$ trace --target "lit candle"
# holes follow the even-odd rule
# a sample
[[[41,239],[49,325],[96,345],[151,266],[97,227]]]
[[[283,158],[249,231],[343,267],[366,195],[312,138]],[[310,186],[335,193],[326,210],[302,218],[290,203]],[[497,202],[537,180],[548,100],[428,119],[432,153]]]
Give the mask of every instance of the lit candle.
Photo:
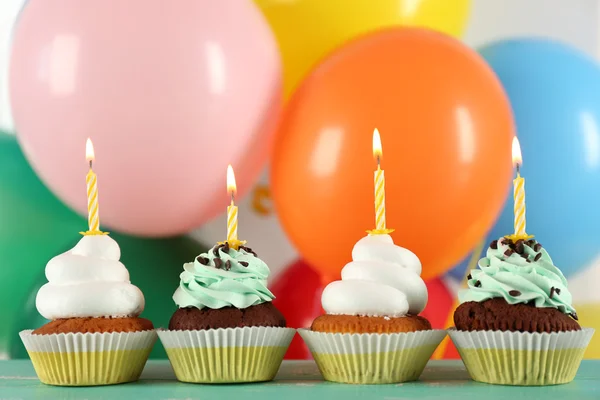
[[[371,234],[385,234],[393,232],[393,229],[387,229],[386,226],[385,192],[385,179],[384,170],[381,169],[382,149],[381,141],[379,132],[376,128],[373,133],[373,155],[377,162],[377,168],[374,174],[375,214],[376,229],[368,231]]]
[[[238,221],[237,219],[238,211],[238,207],[234,203],[234,197],[236,193],[236,187],[235,176],[231,165],[228,165],[227,172],[227,190],[231,197],[231,202],[227,209],[227,242],[236,242],[238,237],[237,234]]]
[[[93,145],[91,140],[89,137],[86,142],[86,159],[89,163],[89,170],[86,176],[87,190],[88,221],[88,226],[89,228],[87,232],[81,232],[85,235],[99,235],[106,233],[99,230],[99,213],[98,196],[97,177],[92,168],[93,161],[95,160],[95,155]]]
[[[519,239],[526,239],[530,237],[526,232],[526,213],[525,190],[525,179],[520,174],[520,168],[522,165],[522,158],[520,146],[517,137],[514,136],[512,146],[512,160],[513,164],[516,168],[517,175],[513,182],[514,189],[513,193],[514,201],[514,235],[512,235],[513,242]]]

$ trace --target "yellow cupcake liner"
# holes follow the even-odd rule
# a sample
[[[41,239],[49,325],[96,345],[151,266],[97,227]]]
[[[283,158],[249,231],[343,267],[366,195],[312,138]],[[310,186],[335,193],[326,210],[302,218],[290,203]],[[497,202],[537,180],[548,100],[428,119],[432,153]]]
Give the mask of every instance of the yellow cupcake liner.
[[[273,327],[246,327],[242,328],[177,331],[163,330],[157,331],[178,380],[193,383],[235,383],[268,381],[274,378],[280,366],[284,356],[295,333],[296,329]]]
[[[397,383],[417,380],[423,371],[429,359],[446,334],[445,330],[433,330],[404,333],[382,334],[348,334],[315,332],[308,329],[299,329],[299,333],[307,344],[325,380],[342,383],[361,384],[376,384]]]
[[[157,338],[156,331],[109,333],[76,333],[41,335],[34,335],[31,330],[20,331],[20,336],[32,361],[36,373],[41,382],[51,385],[66,386],[91,386],[106,385],[130,382],[138,380],[155,342]]]
[[[472,332],[450,329],[448,332],[458,351],[472,379],[476,381],[493,384],[508,385],[537,386],[569,383],[574,379],[586,349],[594,333],[594,329],[584,328],[579,331],[544,333],[533,333],[490,331],[476,331]]]

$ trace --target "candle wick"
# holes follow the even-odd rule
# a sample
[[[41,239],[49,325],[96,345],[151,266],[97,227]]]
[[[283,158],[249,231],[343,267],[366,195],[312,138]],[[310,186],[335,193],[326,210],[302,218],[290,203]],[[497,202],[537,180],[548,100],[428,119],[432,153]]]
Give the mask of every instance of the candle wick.
[[[380,155],[377,155],[376,158],[377,162],[377,166],[378,170],[380,169],[381,159]]]
[[[90,159],[89,162],[89,167],[91,171],[92,168],[93,160]]]
[[[516,165],[516,169],[517,175],[520,175],[520,165],[518,162]]]
[[[234,206],[234,194],[232,190],[231,195],[231,206]]]

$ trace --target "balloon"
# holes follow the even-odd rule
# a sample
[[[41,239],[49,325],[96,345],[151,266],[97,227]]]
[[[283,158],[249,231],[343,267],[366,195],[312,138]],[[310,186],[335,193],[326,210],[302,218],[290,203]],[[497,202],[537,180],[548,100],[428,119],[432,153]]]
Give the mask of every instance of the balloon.
[[[374,228],[373,172],[377,165],[372,156],[372,133],[375,126],[381,131],[383,146],[382,167],[387,175],[386,198],[388,228],[397,228],[393,235],[396,243],[412,250],[422,260],[424,280],[438,276],[462,258],[485,233],[497,216],[509,187],[511,172],[511,142],[514,132],[509,103],[493,73],[476,53],[452,38],[432,31],[413,28],[399,28],[379,32],[353,42],[333,54],[315,69],[293,96],[279,126],[271,167],[271,176],[273,199],[284,229],[303,257],[323,275],[337,277],[342,267],[350,260],[352,247],[365,234],[365,230]]]
[[[300,259],[288,266],[279,276],[275,281],[271,288],[272,291],[276,297],[273,303],[284,315],[287,321],[288,326],[296,328],[306,328],[311,326],[313,320],[323,313],[321,306],[321,294],[325,284],[317,272],[313,269],[304,261]],[[285,359],[312,359],[311,353],[306,345],[298,334],[293,339],[291,344],[285,356]]]
[[[15,30],[10,69],[10,93],[15,125],[25,152],[37,173],[58,197],[83,214],[87,211],[81,183],[86,172],[84,147],[87,136],[93,139],[97,157],[94,167],[98,174],[101,223],[114,230],[145,236],[167,236],[190,231],[223,210],[228,200],[225,186],[227,163],[235,168],[239,197],[248,192],[266,162],[274,128],[281,104],[281,65],[275,39],[257,7],[250,2],[234,0],[205,1],[183,0],[168,4],[161,0],[55,0],[31,0],[23,10]]]
[[[596,212],[600,189],[600,68],[594,60],[566,45],[544,39],[513,39],[493,43],[481,49],[481,53],[499,77],[510,99],[515,117],[523,158],[521,173],[525,180],[527,211],[527,232],[534,235],[549,251],[555,264],[568,276],[589,264],[599,252],[600,238],[600,213]],[[508,196],[503,212],[488,236],[487,242],[513,232],[513,198]],[[479,184],[484,185],[490,181],[483,179]]]
[[[0,135],[0,244],[0,303],[2,307],[0,313],[0,354],[14,358],[27,357],[26,352],[18,336],[20,330],[37,328],[46,322],[35,309],[35,296],[40,286],[47,282],[44,272],[46,263],[53,257],[71,248],[80,238],[78,232],[86,228],[86,220],[72,212],[50,193],[38,179],[25,159],[14,137]],[[111,236],[119,243],[122,253],[122,261],[129,270],[132,282],[143,291],[147,305],[142,316],[151,319],[156,327],[165,327],[176,307],[170,299],[178,284],[183,263],[192,259],[207,248],[185,237],[166,239],[143,239],[112,232]],[[164,349],[157,345],[152,354],[156,357],[165,357]]]
[[[454,299],[453,295],[442,278],[436,277],[425,282],[427,287],[429,297],[426,307],[421,314],[424,317],[429,320],[434,329],[446,329],[445,325],[449,314],[454,311],[452,308],[454,303]]]
[[[428,27],[457,36],[461,35],[465,26],[469,12],[470,0],[380,0],[376,1],[344,0],[255,0],[268,20],[277,38],[282,54],[284,69],[284,86],[286,97],[290,95],[312,66],[329,52],[360,35],[387,27],[402,25],[408,25]]]

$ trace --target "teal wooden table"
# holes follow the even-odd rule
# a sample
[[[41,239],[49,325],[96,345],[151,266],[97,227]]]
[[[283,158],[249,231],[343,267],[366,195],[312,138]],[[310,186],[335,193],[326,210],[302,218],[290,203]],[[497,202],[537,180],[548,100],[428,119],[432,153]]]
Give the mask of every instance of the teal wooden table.
[[[482,384],[471,381],[461,361],[433,361],[429,363],[419,382],[391,385],[347,385],[323,382],[313,361],[292,361],[284,363],[275,381],[269,383],[234,385],[196,385],[177,382],[168,361],[149,361],[139,382],[112,386],[79,388],[55,387],[47,386],[39,382],[29,360],[0,361],[0,400],[35,399],[196,399],[233,399],[287,400],[330,399],[415,399],[424,400],[455,399],[466,400],[527,399],[600,400],[600,361],[583,361],[575,381],[566,385],[542,387],[513,387]]]

